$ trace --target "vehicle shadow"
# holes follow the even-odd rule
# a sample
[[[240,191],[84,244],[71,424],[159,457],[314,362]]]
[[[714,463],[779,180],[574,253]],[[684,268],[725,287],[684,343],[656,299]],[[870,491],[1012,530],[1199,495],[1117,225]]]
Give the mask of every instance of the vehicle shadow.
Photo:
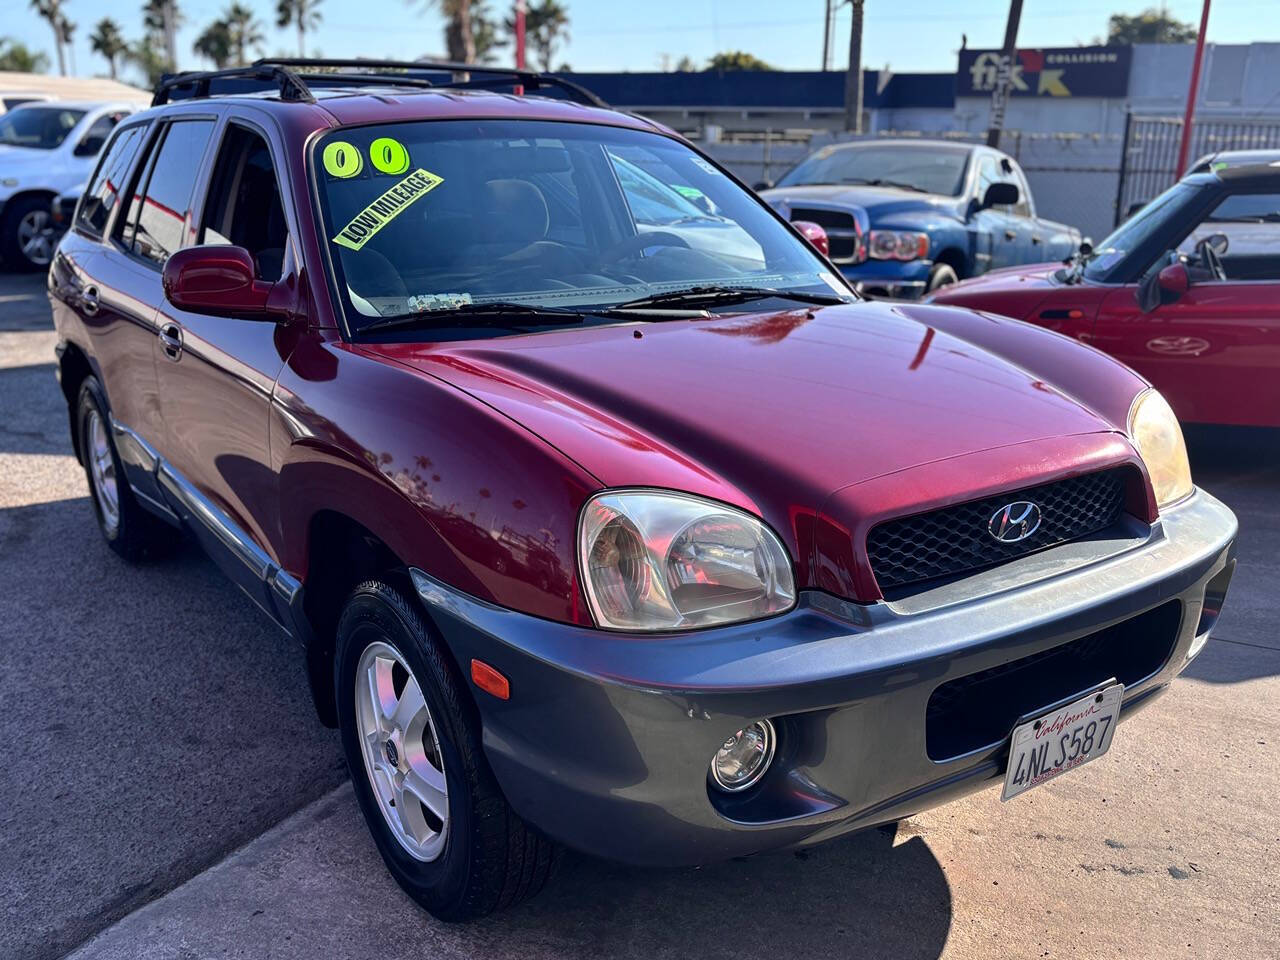
[[[503,944],[549,942],[558,956],[651,959],[655,957],[766,958],[801,956],[883,957],[898,960],[934,960],[941,954],[953,920],[952,894],[941,866],[923,839],[915,835],[895,846],[893,827],[865,831],[805,850],[765,855],[701,868],[669,871],[631,869],[580,856],[570,856],[557,880],[529,904],[486,921],[477,932],[497,954]]]

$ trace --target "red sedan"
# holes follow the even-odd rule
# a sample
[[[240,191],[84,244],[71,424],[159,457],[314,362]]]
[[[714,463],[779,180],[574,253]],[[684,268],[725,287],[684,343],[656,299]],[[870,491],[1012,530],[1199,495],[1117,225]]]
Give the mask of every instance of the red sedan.
[[[1280,427],[1280,152],[1249,151],[1221,155],[1197,164],[1192,173],[1143,208],[1092,251],[1085,252],[1066,264],[1045,264],[1000,271],[939,291],[930,301],[981,309],[1025,320],[1094,345],[1137,370],[1160,389],[1182,421]]]

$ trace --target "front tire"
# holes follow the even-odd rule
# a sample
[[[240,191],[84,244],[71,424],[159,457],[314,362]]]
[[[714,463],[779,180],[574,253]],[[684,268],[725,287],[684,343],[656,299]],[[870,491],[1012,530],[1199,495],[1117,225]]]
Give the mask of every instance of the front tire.
[[[441,921],[468,921],[522,901],[538,892],[555,872],[561,849],[523,822],[507,804],[482,752],[480,718],[442,644],[414,601],[388,583],[372,579],[355,588],[338,623],[335,665],[336,700],[342,740],[359,805],[386,865],[405,892]]]
[[[90,491],[90,497],[99,529],[110,548],[127,561],[137,562],[145,558],[162,556],[171,551],[178,538],[178,532],[140,506],[133,495],[114,444],[104,394],[98,381],[90,375],[82,384],[77,396],[76,421],[81,459]]]
[[[946,286],[960,282],[955,269],[946,263],[936,263],[930,271],[927,281],[925,291],[926,295]]]
[[[47,269],[51,261],[54,244],[50,230],[51,217],[49,200],[38,196],[22,197],[6,207],[0,229],[0,255],[8,269],[28,272]]]

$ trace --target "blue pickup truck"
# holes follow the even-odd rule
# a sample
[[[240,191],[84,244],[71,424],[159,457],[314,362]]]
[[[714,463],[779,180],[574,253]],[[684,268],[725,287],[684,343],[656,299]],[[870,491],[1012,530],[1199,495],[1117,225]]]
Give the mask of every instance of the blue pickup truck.
[[[917,298],[940,287],[999,268],[1068,258],[1077,251],[1082,238],[1076,229],[1038,217],[1024,173],[1012,157],[982,145],[926,140],[857,141],[824,147],[811,154],[774,184],[756,184],[764,199],[790,220],[816,222],[828,233],[831,259],[861,291],[878,297]]]

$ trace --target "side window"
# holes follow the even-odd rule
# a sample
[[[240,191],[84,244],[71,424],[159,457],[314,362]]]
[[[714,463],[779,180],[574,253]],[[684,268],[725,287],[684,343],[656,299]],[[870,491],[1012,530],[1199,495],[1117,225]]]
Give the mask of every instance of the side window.
[[[280,279],[288,234],[276,173],[268,144],[258,133],[236,125],[230,125],[221,145],[215,166],[199,240],[200,244],[232,244],[246,248],[253,257],[260,279],[274,281]]]
[[[116,126],[127,114],[120,111],[104,115],[93,122],[75,147],[74,154],[81,157],[90,156],[96,156],[102,149],[107,139]]]
[[[213,128],[213,122],[205,120],[171,122],[136,189],[121,239],[125,247],[137,255],[161,264],[183,244],[196,177]]]
[[[1033,217],[1030,199],[1030,191],[1025,176],[1020,168],[1016,166],[1011,166],[1011,180],[1019,189],[1019,202],[1011,209],[1015,215],[1023,217]]]
[[[124,181],[143,141],[146,128],[144,123],[125,128],[115,138],[104,154],[80,204],[76,220],[76,227],[96,237],[102,236],[111,212],[114,208],[125,185]]]
[[[976,197],[980,201],[984,198],[988,188],[994,183],[1000,181],[1001,177],[997,163],[993,157],[984,154],[979,158],[978,175]]]
[[[1261,193],[1233,194],[1222,199],[1196,226],[1177,248],[1180,253],[1193,257],[1197,255],[1196,246],[1203,239],[1214,236],[1228,278],[1234,280],[1280,280],[1280,193]]]

